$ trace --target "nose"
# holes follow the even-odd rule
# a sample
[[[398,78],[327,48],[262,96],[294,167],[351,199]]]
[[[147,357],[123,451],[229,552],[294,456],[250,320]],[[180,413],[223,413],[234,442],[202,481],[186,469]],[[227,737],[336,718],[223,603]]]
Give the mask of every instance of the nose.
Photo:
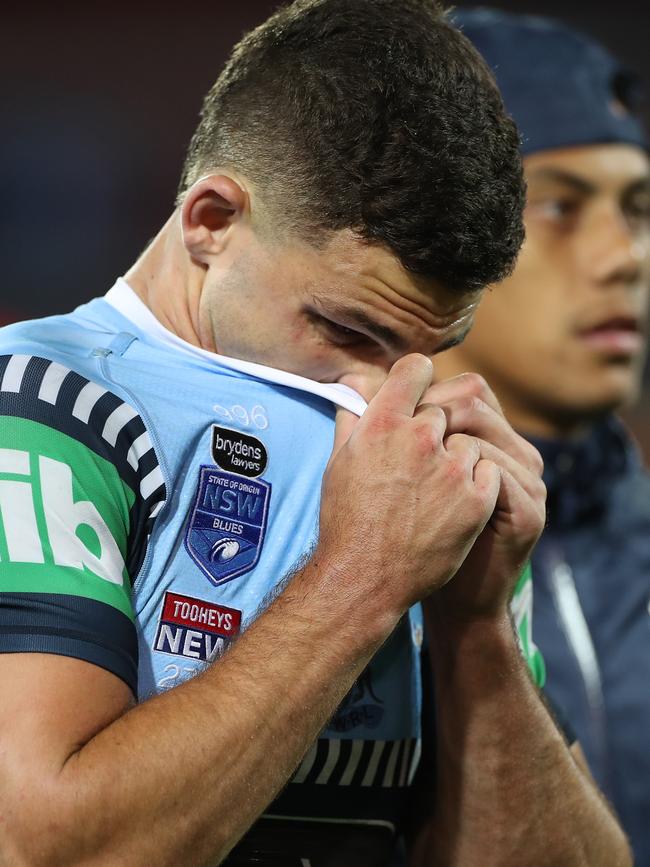
[[[612,205],[604,209],[593,219],[593,223],[585,233],[587,239],[583,249],[584,262],[594,280],[601,286],[634,284],[638,282],[650,259],[650,239],[647,232],[637,232],[619,207]]]

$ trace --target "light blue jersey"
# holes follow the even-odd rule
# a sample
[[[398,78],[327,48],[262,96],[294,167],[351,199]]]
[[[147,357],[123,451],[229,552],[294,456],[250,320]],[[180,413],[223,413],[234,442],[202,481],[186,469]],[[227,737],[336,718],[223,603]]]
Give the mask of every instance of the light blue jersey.
[[[279,584],[310,551],[316,539],[321,481],[333,444],[335,402],[361,413],[365,403],[352,391],[204,352],[167,333],[122,280],[109,293],[67,315],[12,326],[2,331],[0,378],[0,500],[4,529],[0,550],[0,650],[52,652],[77,657],[106,668],[125,680],[141,699],[180,683],[217,658],[269,601]],[[407,615],[343,703],[270,812],[284,818],[268,819],[274,829],[264,851],[313,859],[313,853],[279,843],[298,818],[313,819],[303,829],[340,821],[353,837],[368,835],[366,864],[383,863],[387,842],[399,821],[419,758],[421,614],[418,606]]]
[[[10,326],[0,333],[0,652],[45,652],[72,656],[100,666],[121,677],[141,700],[184,681],[218,658],[274,597],[279,584],[311,550],[317,535],[321,481],[332,448],[336,403],[360,415],[366,404],[344,386],[318,384],[285,372],[221,357],[192,346],[164,329],[123,280],[106,295],[67,315]],[[347,696],[282,793],[231,856],[228,864],[277,864],[283,867],[369,867],[388,863],[394,838],[410,808],[409,798],[420,755],[422,618],[419,605],[408,613]],[[512,606],[524,650],[534,671],[538,662],[530,634],[530,575],[520,581]]]

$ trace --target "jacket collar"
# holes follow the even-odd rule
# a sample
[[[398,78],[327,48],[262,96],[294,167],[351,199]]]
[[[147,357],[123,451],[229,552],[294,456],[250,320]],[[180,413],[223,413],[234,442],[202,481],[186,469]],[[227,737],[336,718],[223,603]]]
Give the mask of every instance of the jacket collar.
[[[639,454],[629,434],[621,421],[612,415],[594,426],[587,435],[579,440],[548,440],[536,438],[529,438],[540,452],[544,461],[544,481],[547,487],[547,504],[548,526],[560,529],[597,516],[606,506],[613,484],[619,479],[641,466]]]

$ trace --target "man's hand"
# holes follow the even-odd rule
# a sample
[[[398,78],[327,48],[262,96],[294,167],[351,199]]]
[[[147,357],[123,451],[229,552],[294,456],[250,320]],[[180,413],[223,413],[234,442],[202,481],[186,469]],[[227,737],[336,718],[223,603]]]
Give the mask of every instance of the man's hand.
[[[485,381],[476,374],[466,374],[432,385],[423,396],[421,405],[436,405],[444,411],[447,423],[445,442],[448,448],[457,436],[474,437],[481,459],[488,460],[499,468],[500,478],[499,491],[494,511],[453,580],[435,602],[444,606],[445,613],[461,618],[488,615],[505,611],[516,582],[543,528],[545,520],[545,488],[541,478],[543,463],[537,450],[513,430],[505,419],[495,396]]]
[[[339,413],[334,454],[324,478],[318,555],[336,560],[337,568],[349,583],[363,580],[365,592],[377,593],[393,610],[401,610],[444,586],[458,569],[493,514],[499,496],[504,509],[508,507],[511,483],[501,481],[506,473],[495,461],[510,461],[495,447],[459,432],[451,434],[443,401],[422,400],[431,384],[432,364],[425,356],[410,355],[397,362],[360,420],[343,410]],[[448,420],[457,425],[458,407],[452,402]],[[501,487],[507,487],[508,495],[500,495]]]

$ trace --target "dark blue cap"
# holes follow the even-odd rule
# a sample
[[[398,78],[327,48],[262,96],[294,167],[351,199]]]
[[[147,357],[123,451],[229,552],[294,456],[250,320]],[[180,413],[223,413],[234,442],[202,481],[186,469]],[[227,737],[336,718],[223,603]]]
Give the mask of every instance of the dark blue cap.
[[[592,39],[554,20],[481,8],[454,10],[452,19],[483,56],[494,73],[507,109],[519,127],[522,137],[522,154],[528,154],[549,149],[601,143],[627,143],[648,149],[648,140],[637,113],[641,97],[640,81],[602,46]]]

